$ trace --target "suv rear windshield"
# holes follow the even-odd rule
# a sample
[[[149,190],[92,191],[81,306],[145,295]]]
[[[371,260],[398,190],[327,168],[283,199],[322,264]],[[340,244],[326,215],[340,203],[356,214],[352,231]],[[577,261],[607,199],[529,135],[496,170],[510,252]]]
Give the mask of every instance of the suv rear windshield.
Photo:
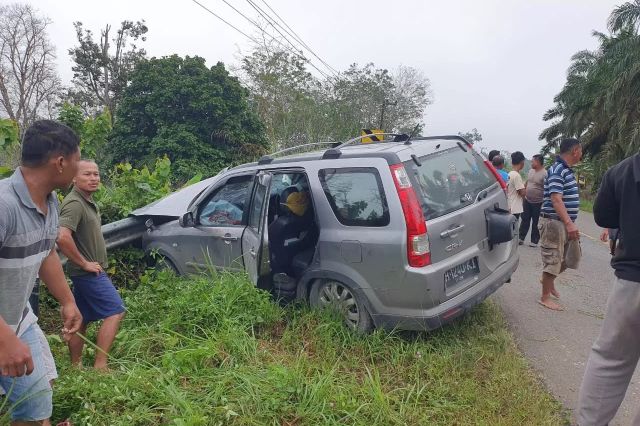
[[[420,166],[411,161],[405,163],[405,169],[414,171],[413,175],[419,184],[417,191],[421,196],[425,219],[433,219],[474,203],[479,192],[496,183],[496,179],[485,165],[480,157],[459,147],[455,147],[419,158]]]
[[[342,225],[353,226],[378,227],[388,225],[390,221],[387,203],[379,174],[376,168],[343,168],[339,169],[324,169],[319,172],[319,177],[326,196],[337,218]]]

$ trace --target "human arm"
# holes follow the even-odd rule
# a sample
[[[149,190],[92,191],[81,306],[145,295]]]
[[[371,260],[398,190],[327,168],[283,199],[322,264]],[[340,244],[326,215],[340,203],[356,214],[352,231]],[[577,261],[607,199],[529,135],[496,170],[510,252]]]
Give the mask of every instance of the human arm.
[[[78,228],[83,216],[83,208],[81,202],[76,199],[68,198],[62,204],[59,218],[60,224],[57,241],[58,246],[66,257],[72,262],[86,272],[98,274],[103,271],[100,264],[96,262],[90,262],[80,253],[73,238],[73,234]]]
[[[63,322],[63,334],[65,338],[69,338],[73,334],[79,329],[82,323],[82,317],[76,305],[75,300],[66,280],[58,254],[54,248],[45,259],[42,264],[39,271],[39,276],[46,286],[51,294],[61,305],[61,315]]]
[[[18,377],[23,375],[32,373],[34,366],[30,348],[19,339],[13,329],[8,325],[4,319],[0,315],[0,375],[12,377]],[[8,234],[8,229],[11,218],[11,212],[4,203],[0,203],[0,247],[1,249]]]
[[[59,230],[57,241],[56,240],[58,246],[62,252],[70,261],[79,266],[86,272],[98,274],[103,271],[102,266],[97,262],[90,262],[80,253],[73,239],[72,230],[62,225]]]
[[[515,171],[510,172],[509,176],[509,180],[520,197],[524,197],[526,193],[526,186],[519,172]]]
[[[564,223],[568,236],[569,240],[574,240],[579,239],[579,230],[577,226],[571,219],[567,211],[562,198],[562,194],[557,192],[551,194],[551,201],[554,209],[559,219]]]
[[[607,228],[620,228],[619,217],[620,212],[619,208],[619,204],[616,200],[615,188],[613,182],[613,169],[609,169],[605,174],[595,200],[593,211],[595,221],[599,226]]]
[[[609,238],[609,230],[605,228],[601,233],[600,236],[600,240],[603,242],[607,242]]]

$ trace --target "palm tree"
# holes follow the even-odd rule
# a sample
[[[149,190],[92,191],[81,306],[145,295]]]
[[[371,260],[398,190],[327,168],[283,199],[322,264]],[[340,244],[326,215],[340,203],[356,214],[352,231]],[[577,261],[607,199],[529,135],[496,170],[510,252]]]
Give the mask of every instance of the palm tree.
[[[595,175],[600,176],[607,167],[630,155],[640,151],[640,36],[637,31],[640,24],[640,0],[635,0],[617,7],[612,13],[609,19],[609,34],[594,32],[593,35],[598,39],[599,47],[594,51],[582,51],[575,54],[567,73],[567,80],[562,90],[554,99],[554,107],[548,110],[542,118],[552,123],[540,135],[540,139],[546,141],[541,151],[546,154],[557,147],[558,141],[565,137],[577,137],[581,139],[588,155],[593,161]]]

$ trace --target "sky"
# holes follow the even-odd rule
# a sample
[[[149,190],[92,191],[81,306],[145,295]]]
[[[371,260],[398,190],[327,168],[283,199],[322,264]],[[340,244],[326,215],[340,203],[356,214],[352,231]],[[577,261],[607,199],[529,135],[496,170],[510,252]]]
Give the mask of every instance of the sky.
[[[316,53],[336,70],[345,70],[350,64],[374,62],[377,67],[392,70],[401,65],[415,67],[430,79],[434,103],[426,108],[424,134],[454,134],[476,128],[483,136],[482,147],[512,151],[520,150],[529,157],[540,150],[538,135],[546,126],[541,117],[553,104],[553,97],[562,89],[571,57],[576,51],[596,48],[592,30],[605,31],[608,14],[624,0],[422,0],[327,0],[319,1],[265,0]],[[72,22],[80,21],[96,33],[108,23],[117,28],[121,21],[144,19],[149,29],[144,45],[149,55],[158,57],[174,54],[205,57],[209,66],[221,61],[228,65],[236,65],[241,54],[249,50],[251,42],[244,36],[217,19],[191,0],[112,0],[108,2],[91,0],[31,0],[31,4],[52,20],[48,35],[57,49],[59,72],[65,84],[72,79],[71,63],[67,50],[77,43]],[[203,4],[247,34],[254,36],[259,31],[221,0],[198,0]],[[257,20],[257,14],[245,0],[226,0],[253,19]],[[307,55],[321,70],[323,66],[311,55]],[[264,0],[254,0],[260,7],[265,8]]]

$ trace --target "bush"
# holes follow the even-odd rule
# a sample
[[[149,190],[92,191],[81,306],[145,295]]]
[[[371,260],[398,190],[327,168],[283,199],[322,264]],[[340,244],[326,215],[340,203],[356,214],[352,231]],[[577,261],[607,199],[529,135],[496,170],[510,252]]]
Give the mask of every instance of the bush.
[[[140,169],[133,168],[130,163],[118,164],[108,178],[107,184],[101,186],[100,190],[93,196],[101,211],[103,223],[109,223],[124,218],[134,210],[159,199],[171,192],[171,183],[170,179],[171,161],[165,157],[157,160],[152,171],[146,165]]]

